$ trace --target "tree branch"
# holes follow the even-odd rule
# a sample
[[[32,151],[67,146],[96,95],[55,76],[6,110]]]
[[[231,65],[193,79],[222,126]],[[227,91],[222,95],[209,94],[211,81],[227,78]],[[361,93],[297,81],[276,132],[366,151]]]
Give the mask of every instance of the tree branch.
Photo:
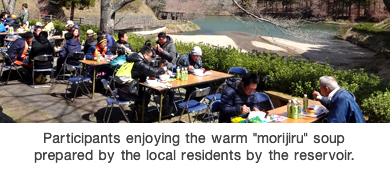
[[[115,2],[115,5],[113,7],[113,13],[114,13],[119,10],[124,6],[129,3],[135,1],[133,0],[121,0],[117,2]]]

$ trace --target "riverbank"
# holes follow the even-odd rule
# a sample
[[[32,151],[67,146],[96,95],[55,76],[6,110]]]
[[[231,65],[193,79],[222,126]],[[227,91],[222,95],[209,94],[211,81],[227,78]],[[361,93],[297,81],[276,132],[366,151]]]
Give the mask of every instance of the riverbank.
[[[328,62],[331,66],[345,70],[364,68],[367,72],[375,74],[390,81],[390,73],[386,66],[388,63],[384,57],[370,50],[351,43],[346,41],[334,40],[321,44],[314,44],[302,43],[279,38],[275,38],[244,33],[234,32],[221,32],[222,35],[171,35],[177,41],[211,44],[217,46],[231,46],[249,52],[253,50],[268,52],[274,52],[284,56],[293,56],[299,58],[321,62]]]

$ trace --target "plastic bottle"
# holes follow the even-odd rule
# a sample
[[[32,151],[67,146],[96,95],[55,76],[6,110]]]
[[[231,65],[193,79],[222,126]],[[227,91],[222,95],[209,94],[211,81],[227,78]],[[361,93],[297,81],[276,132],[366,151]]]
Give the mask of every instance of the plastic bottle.
[[[290,118],[291,118],[292,106],[291,100],[290,99],[287,105],[287,117]]]
[[[297,101],[294,101],[293,106],[292,120],[293,119],[298,119],[298,106],[296,102]]]
[[[308,106],[308,101],[307,94],[304,94],[303,103],[303,110],[306,114]]]
[[[97,58],[97,62],[99,65],[100,61],[100,54],[98,52]]]
[[[181,81],[184,81],[185,78],[184,73],[184,67],[181,71]]]
[[[186,67],[185,69],[185,81],[189,80],[188,79],[188,71]]]
[[[298,111],[298,118],[301,118],[302,111],[302,107],[300,101],[297,101]]]
[[[180,68],[178,67],[176,67],[176,80],[180,80]]]

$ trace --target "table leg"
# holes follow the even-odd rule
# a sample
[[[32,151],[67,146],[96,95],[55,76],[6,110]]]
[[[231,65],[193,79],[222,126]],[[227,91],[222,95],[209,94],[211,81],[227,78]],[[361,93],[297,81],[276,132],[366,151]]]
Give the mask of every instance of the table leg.
[[[145,100],[146,96],[145,87],[143,87],[142,90],[144,92],[142,100],[142,123],[144,123],[144,119],[145,109]]]
[[[157,122],[161,123],[162,113],[162,106],[163,102],[164,94],[163,92],[160,92],[160,104],[159,117],[159,121]]]
[[[92,67],[94,68],[93,80],[93,84],[92,87],[93,85],[92,92],[92,100],[94,97],[95,90],[95,86],[96,72],[96,67]]]

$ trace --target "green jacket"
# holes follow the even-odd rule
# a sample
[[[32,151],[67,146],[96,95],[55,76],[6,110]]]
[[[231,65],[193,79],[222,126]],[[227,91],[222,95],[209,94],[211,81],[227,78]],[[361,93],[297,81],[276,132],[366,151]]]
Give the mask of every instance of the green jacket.
[[[21,20],[19,21],[23,23],[24,23],[28,21],[29,17],[29,12],[27,8],[23,10],[17,17],[17,19]]]

